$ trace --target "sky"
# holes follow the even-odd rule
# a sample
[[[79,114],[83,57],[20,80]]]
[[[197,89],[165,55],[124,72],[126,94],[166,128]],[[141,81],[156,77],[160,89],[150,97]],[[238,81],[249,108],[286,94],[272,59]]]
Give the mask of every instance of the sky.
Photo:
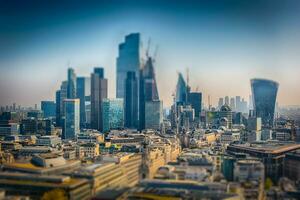
[[[41,0],[13,1],[0,1],[0,105],[10,105],[15,102],[19,105],[28,106],[39,104],[41,100],[54,100],[56,91],[63,80],[66,80],[68,67],[73,67],[78,76],[89,76],[95,66],[102,66],[105,70],[105,75],[109,81],[109,97],[115,98],[116,60],[118,52],[118,44],[124,41],[124,36],[135,31],[142,34],[143,49],[147,49],[147,42],[151,37],[150,55],[157,48],[155,67],[160,98],[163,100],[165,106],[170,106],[172,102],[172,95],[175,91],[178,71],[186,74],[186,69],[189,68],[190,83],[191,89],[203,92],[205,105],[209,95],[213,105],[217,104],[218,97],[239,95],[248,100],[251,93],[250,78],[265,78],[275,80],[280,84],[278,94],[278,101],[280,105],[300,105],[299,79],[300,69],[300,0],[217,0],[213,1],[205,0],[192,1],[160,0],[147,1],[143,0],[135,1],[122,0],[92,1],[69,1]]]

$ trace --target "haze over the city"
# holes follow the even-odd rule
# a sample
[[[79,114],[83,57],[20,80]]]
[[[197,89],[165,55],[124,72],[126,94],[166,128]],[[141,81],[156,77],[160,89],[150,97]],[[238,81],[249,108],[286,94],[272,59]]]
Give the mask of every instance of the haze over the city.
[[[157,45],[158,47],[155,65],[159,94],[165,106],[170,106],[172,102],[172,94],[175,90],[178,70],[184,74],[188,66],[190,73],[190,86],[203,92],[205,104],[207,101],[207,95],[211,96],[213,106],[217,103],[219,97],[240,95],[248,101],[250,93],[250,79],[255,77],[275,80],[280,84],[278,94],[278,101],[280,105],[300,105],[299,83],[300,26],[300,2],[291,0],[285,1],[243,1],[224,0],[220,1],[93,1],[86,3],[79,1],[59,1],[48,3],[44,1],[10,2],[0,7],[0,70],[0,105],[15,103],[30,106],[43,100],[54,100],[56,91],[61,83],[65,79],[68,67],[74,68],[78,76],[89,76],[95,66],[103,66],[105,70],[105,75],[108,79],[110,97],[115,97],[116,79],[116,59],[118,51],[118,44],[124,41],[124,36],[133,32],[141,33],[144,51],[147,47],[148,39],[151,38],[150,54],[153,55]]]

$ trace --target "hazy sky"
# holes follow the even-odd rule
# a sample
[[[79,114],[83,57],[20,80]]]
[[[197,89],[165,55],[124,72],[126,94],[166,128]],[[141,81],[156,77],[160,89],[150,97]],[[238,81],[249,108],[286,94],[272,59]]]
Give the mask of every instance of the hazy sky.
[[[141,32],[145,48],[149,37],[151,37],[153,53],[154,46],[158,45],[158,52],[155,65],[160,97],[168,107],[172,101],[172,94],[175,89],[178,71],[184,72],[189,66],[190,76],[190,84],[193,90],[197,88],[204,93],[205,102],[209,94],[215,104],[219,96],[228,96],[242,95],[247,100],[250,93],[250,79],[255,77],[272,79],[280,83],[278,101],[281,105],[300,105],[300,93],[299,89],[300,77],[300,0],[273,0],[257,1],[253,0],[175,1],[127,1],[123,0],[115,1],[43,1],[1,1],[0,10],[0,105],[11,104],[15,102],[22,105],[33,105],[43,100],[54,100],[55,93],[61,82],[66,79],[68,63],[75,69],[78,76],[89,76],[95,66],[103,66],[105,70],[105,75],[109,80],[109,97],[115,97],[115,79],[116,59],[118,51],[118,44],[124,40],[124,36],[132,32]]]

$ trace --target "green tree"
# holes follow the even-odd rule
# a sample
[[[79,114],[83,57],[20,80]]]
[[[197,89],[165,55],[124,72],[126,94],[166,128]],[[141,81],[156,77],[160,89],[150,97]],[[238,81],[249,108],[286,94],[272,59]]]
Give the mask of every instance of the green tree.
[[[55,189],[44,193],[41,199],[42,200],[67,200],[67,198],[64,190],[60,189]]]
[[[268,177],[265,182],[265,189],[268,190],[273,186],[273,184],[272,180]]]

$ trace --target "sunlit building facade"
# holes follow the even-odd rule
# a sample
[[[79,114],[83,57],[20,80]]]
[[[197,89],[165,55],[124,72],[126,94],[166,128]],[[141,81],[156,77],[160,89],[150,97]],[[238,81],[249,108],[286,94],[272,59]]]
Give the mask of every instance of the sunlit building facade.
[[[107,132],[112,129],[120,129],[124,127],[124,116],[123,99],[119,98],[117,99],[103,99],[102,105],[103,117],[102,115],[103,123],[103,132]]]

